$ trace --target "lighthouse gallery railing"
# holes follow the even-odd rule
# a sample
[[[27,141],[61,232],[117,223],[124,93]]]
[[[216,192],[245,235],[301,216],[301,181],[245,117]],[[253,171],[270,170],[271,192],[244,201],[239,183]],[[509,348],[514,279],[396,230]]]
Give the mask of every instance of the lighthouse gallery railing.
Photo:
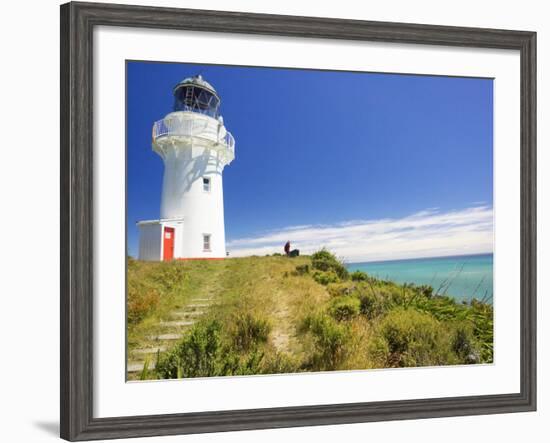
[[[213,141],[225,146],[234,153],[235,146],[235,142],[234,138],[230,132],[225,130],[221,131],[219,125],[213,124],[206,120],[188,119],[175,119],[165,119],[157,121],[153,124],[152,136],[153,140],[165,136],[172,136],[193,137],[202,138],[206,140]]]

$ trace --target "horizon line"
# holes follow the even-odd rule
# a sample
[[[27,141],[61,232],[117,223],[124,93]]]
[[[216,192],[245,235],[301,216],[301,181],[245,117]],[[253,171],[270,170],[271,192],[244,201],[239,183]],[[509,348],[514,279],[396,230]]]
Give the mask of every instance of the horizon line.
[[[420,260],[424,259],[428,260],[432,259],[449,258],[454,258],[478,256],[485,255],[494,255],[494,251],[485,252],[462,254],[451,254],[447,255],[427,256],[423,256],[404,258],[386,259],[378,260],[356,261],[351,262],[342,260],[344,265],[362,264],[371,263],[382,263],[386,262],[407,261]]]

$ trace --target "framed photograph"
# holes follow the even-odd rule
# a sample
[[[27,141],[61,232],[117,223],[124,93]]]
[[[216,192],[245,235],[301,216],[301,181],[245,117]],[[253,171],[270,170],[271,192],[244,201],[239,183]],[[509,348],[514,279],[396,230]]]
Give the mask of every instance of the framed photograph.
[[[536,410],[536,36],[533,32],[70,2],[61,6],[61,437],[70,441],[530,411]]]

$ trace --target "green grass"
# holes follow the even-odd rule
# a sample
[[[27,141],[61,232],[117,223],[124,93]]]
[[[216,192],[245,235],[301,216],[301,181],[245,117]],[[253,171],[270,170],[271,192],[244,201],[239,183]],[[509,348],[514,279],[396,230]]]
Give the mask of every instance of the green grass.
[[[155,357],[156,369],[142,371],[139,379],[258,374],[456,364],[491,363],[493,358],[493,306],[477,300],[467,304],[454,302],[453,298],[433,295],[433,289],[426,286],[404,285],[378,280],[364,273],[349,273],[333,255],[323,250],[311,256],[302,256],[291,259],[283,256],[233,258],[220,261],[199,261],[160,263],[147,263],[130,260],[128,274],[128,353],[147,343],[148,337],[160,331],[160,322],[169,318],[171,312],[182,308],[194,298],[213,297],[215,302],[201,318],[169,349]]]

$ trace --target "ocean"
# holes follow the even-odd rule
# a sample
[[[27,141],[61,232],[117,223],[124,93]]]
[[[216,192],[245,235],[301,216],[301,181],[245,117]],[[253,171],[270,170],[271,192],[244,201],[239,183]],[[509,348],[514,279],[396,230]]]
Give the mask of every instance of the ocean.
[[[446,294],[460,301],[465,300],[469,301],[473,298],[484,299],[492,303],[493,299],[493,254],[410,259],[359,263],[351,263],[347,265],[349,271],[361,270],[377,278],[402,283],[428,284],[434,288],[434,293],[441,287],[447,287]],[[445,291],[441,288],[439,294]]]

